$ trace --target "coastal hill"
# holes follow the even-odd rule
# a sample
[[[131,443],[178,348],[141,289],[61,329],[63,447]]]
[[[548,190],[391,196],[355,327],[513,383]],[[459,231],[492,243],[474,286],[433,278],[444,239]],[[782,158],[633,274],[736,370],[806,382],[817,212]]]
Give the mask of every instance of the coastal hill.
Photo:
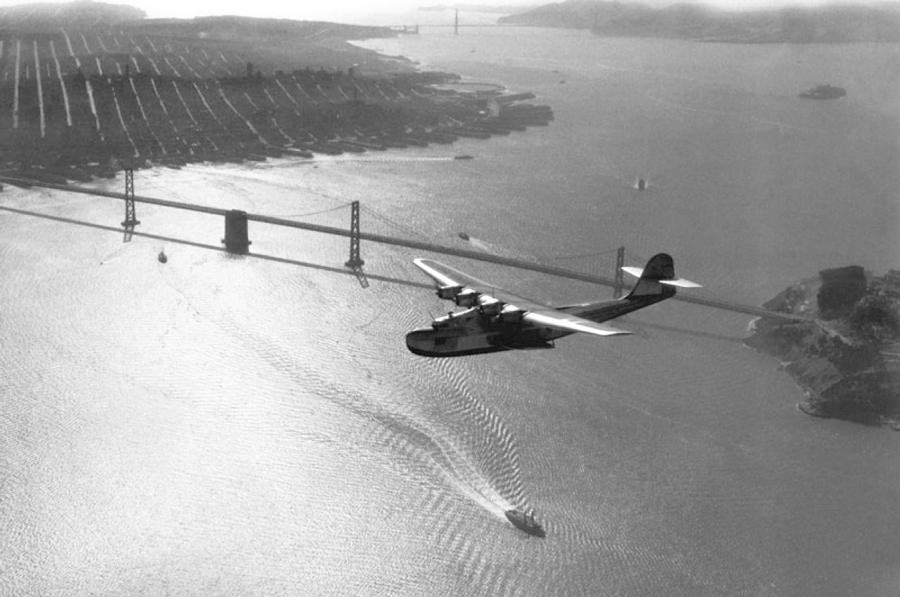
[[[514,14],[534,9],[540,4],[528,5],[505,5],[483,4],[461,3],[456,3],[452,4],[442,4],[422,6],[417,9],[423,11],[440,11],[457,10],[470,12],[510,14]]]
[[[800,404],[800,409],[810,415],[843,419],[873,425],[889,425],[900,431],[900,271],[892,271],[880,277],[868,275],[858,265],[820,271],[819,277],[799,282],[763,305],[766,309],[810,317],[809,323],[784,324],[765,318],[756,321],[753,335],[745,341],[747,345],[778,358],[786,370],[807,392],[807,399]]]
[[[90,1],[66,4],[36,4],[0,9],[0,177],[58,182],[111,174],[125,165],[165,164],[176,167],[191,161],[260,159],[287,154],[311,157],[316,153],[334,154],[449,143],[462,136],[484,138],[552,120],[550,108],[523,103],[531,94],[503,95],[501,91],[469,91],[450,85],[460,77],[449,73],[421,72],[403,57],[386,57],[350,44],[348,40],[395,36],[391,28],[239,17],[209,17],[190,19],[146,19],[142,10]]]
[[[860,6],[829,5],[814,8],[798,7],[745,11],[728,11],[695,4],[676,4],[663,8],[653,8],[648,5],[594,0],[568,0],[560,3],[548,4],[527,12],[500,18],[499,23],[513,25],[589,29],[599,36],[620,37],[652,37],[738,43],[807,43],[900,42],[900,2]]]

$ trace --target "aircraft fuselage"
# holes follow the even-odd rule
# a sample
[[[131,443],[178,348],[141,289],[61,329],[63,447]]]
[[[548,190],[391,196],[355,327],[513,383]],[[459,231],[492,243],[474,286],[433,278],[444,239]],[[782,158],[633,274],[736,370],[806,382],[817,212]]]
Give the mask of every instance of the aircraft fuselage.
[[[523,322],[517,313],[501,313],[497,315],[487,315],[478,306],[434,320],[432,328],[415,330],[407,334],[406,341],[410,351],[421,356],[460,356],[520,349],[543,348],[554,348],[552,340],[572,333],[533,326]]]

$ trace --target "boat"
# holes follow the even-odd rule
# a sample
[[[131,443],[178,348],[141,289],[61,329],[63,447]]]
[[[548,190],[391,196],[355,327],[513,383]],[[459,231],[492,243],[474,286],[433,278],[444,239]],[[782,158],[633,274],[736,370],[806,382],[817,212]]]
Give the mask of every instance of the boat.
[[[458,234],[460,238],[464,240],[469,241],[470,239],[469,235],[465,232],[459,232]]]
[[[456,160],[471,160],[475,158],[471,155],[465,154],[461,155],[458,155],[453,158]]]
[[[846,95],[846,90],[840,87],[824,84],[826,85],[819,85],[807,91],[800,93],[800,97],[806,99],[836,99]]]
[[[637,190],[638,190],[642,191],[646,189],[647,185],[645,179],[641,178],[639,178],[636,185]]]
[[[545,532],[542,526],[535,519],[533,513],[529,514],[516,509],[510,509],[505,512],[507,519],[517,528],[530,535],[541,537],[545,537]]]
[[[161,263],[166,263],[167,261],[167,257],[164,251],[160,251],[158,255],[158,261]]]

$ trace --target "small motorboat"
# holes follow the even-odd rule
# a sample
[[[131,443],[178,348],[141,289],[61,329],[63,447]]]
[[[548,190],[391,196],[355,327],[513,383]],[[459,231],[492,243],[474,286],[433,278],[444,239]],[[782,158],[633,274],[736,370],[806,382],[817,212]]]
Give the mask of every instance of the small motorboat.
[[[158,261],[161,263],[166,263],[167,261],[167,257],[165,253],[161,250],[158,255]]]
[[[535,519],[533,513],[530,514],[516,509],[510,509],[505,512],[507,519],[517,528],[530,535],[541,537],[545,537],[545,532],[542,526]]]
[[[469,241],[470,239],[469,235],[465,232],[459,232],[458,235],[460,238],[466,241]]]
[[[456,160],[471,160],[475,158],[471,155],[465,154],[461,155],[458,155],[453,158]]]

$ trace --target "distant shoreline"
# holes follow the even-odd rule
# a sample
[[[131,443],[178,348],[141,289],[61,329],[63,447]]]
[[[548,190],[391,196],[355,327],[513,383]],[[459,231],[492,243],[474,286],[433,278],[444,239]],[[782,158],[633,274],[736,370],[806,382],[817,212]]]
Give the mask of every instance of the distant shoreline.
[[[483,84],[483,89],[460,86],[458,74],[420,71],[414,62],[403,56],[388,56],[351,44],[349,40],[395,35],[388,28],[231,17],[200,18],[184,21],[167,19],[124,21],[115,30],[93,13],[109,5],[75,5],[63,10],[88,13],[94,20],[82,29],[66,29],[49,19],[37,31],[0,35],[7,49],[6,72],[0,74],[0,99],[13,107],[9,116],[0,118],[0,176],[61,184],[112,176],[121,169],[157,165],[178,168],[188,163],[257,161],[287,155],[311,158],[317,154],[333,155],[451,143],[461,137],[485,139],[549,122],[554,117],[548,106],[534,106],[502,93],[504,86]]]
[[[586,29],[601,37],[646,37],[690,40],[709,43],[772,44],[900,43],[900,4],[885,4],[869,6],[832,5],[817,7],[790,7],[744,11],[731,11],[698,5],[681,3],[658,9],[642,4],[626,4],[618,2],[565,2],[540,6],[530,11],[501,18],[497,23],[532,26]]]

